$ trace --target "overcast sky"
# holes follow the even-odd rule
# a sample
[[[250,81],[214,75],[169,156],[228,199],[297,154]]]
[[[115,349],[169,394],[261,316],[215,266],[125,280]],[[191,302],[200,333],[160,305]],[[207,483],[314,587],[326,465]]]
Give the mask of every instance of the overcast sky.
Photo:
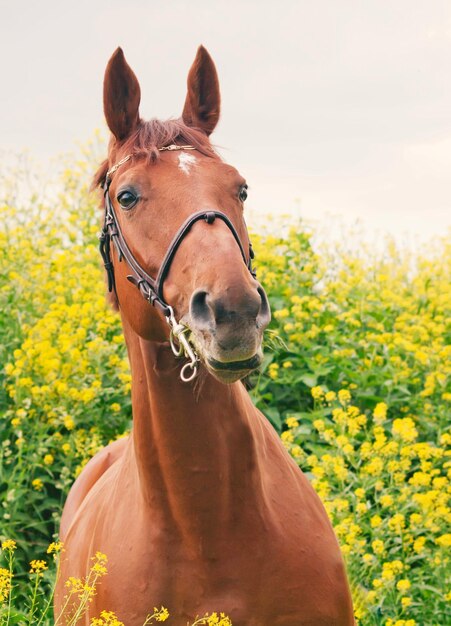
[[[222,118],[213,138],[225,159],[238,167],[251,186],[248,206],[255,212],[290,212],[323,220],[328,213],[360,219],[371,228],[378,227],[398,235],[405,230],[423,236],[444,232],[451,223],[451,0],[300,0],[296,1],[240,0],[75,0],[0,1],[1,96],[0,101],[0,144],[3,151],[29,149],[36,158],[45,159],[73,150],[76,144],[90,138],[95,128],[104,127],[102,107],[102,79],[107,60],[119,44],[141,83],[143,118],[180,116],[185,96],[186,76],[200,42],[207,47],[217,65],[222,93]]]

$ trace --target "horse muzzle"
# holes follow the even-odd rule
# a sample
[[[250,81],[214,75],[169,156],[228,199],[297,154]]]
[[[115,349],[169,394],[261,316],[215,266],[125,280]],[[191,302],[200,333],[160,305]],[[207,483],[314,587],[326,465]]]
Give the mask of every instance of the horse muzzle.
[[[228,289],[218,297],[203,290],[198,290],[191,296],[188,325],[191,331],[191,339],[207,369],[218,379],[224,382],[234,382],[259,367],[263,359],[262,348],[263,331],[269,323],[271,318],[268,300],[263,288],[253,279],[252,284]]]

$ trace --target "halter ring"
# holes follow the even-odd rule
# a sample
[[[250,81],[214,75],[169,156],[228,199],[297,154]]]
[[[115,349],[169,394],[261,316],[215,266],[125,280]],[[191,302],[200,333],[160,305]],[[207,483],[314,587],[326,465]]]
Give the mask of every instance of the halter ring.
[[[183,366],[181,371],[180,373],[180,377],[183,382],[189,382],[193,380],[196,376],[197,374],[197,363],[193,363],[189,362]],[[191,374],[190,375],[186,375],[185,373],[189,368],[193,370]]]

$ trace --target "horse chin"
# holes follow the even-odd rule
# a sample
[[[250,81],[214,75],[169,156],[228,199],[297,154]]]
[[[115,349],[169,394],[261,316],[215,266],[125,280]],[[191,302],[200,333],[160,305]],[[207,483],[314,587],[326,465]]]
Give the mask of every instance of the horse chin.
[[[243,336],[241,344],[228,349],[221,346],[218,343],[210,334],[199,333],[195,331],[191,330],[189,338],[190,342],[204,367],[215,379],[225,384],[230,384],[242,379],[261,366],[263,360],[262,341],[261,336],[258,338],[254,336],[249,337]],[[184,319],[183,323],[188,324]]]
[[[243,379],[246,375],[250,373],[249,371],[243,372],[232,372],[218,371],[211,368],[207,366],[207,368],[210,373],[215,379],[224,384],[231,384]]]
[[[244,378],[261,365],[263,358],[261,347],[257,353],[248,358],[236,360],[219,360],[207,355],[203,354],[202,359],[205,366],[211,375],[219,381],[225,384],[230,384],[235,382]]]

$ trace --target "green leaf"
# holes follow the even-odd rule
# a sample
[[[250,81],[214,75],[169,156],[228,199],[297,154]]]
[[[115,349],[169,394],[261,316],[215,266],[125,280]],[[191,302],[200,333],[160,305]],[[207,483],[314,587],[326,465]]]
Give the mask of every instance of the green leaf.
[[[276,430],[280,432],[282,428],[282,423],[279,411],[276,407],[264,407],[263,412],[272,425],[274,426]]]

